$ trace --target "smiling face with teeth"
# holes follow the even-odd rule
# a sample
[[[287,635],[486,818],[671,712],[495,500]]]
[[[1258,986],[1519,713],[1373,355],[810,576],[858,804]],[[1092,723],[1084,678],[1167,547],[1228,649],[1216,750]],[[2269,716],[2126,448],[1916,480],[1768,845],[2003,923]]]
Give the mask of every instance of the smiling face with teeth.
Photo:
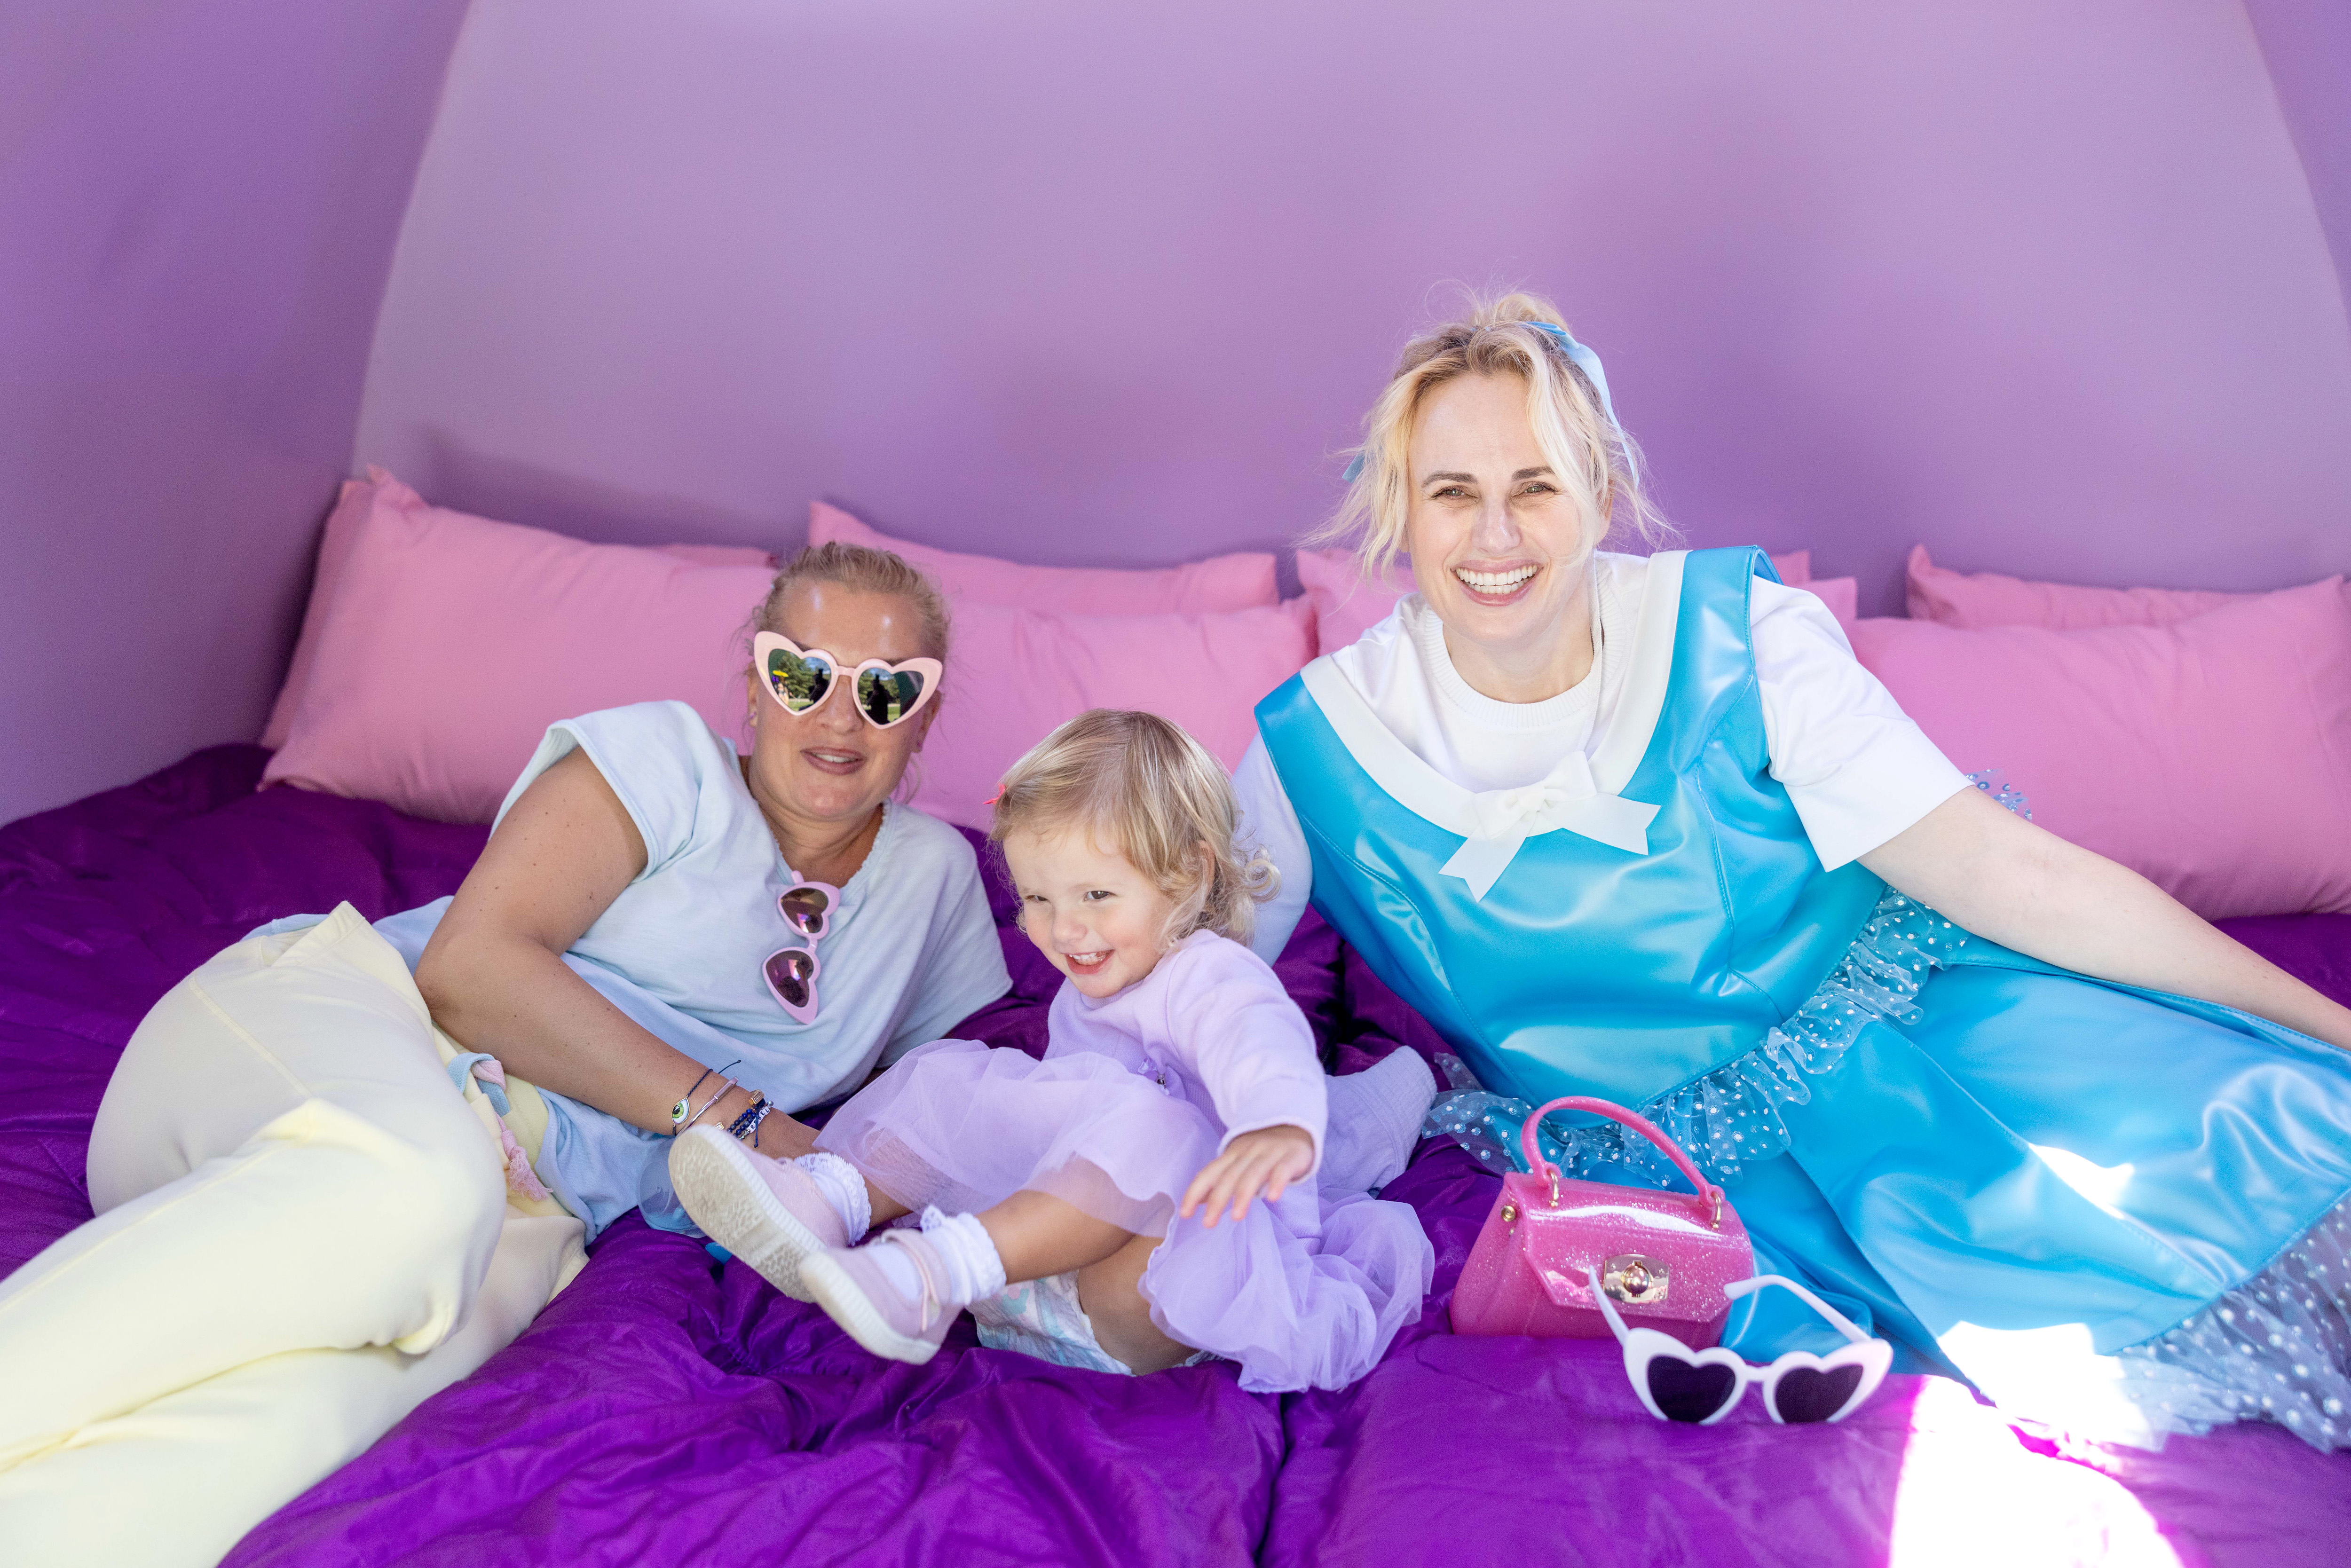
[[[1412,497],[1404,540],[1421,594],[1445,627],[1447,649],[1459,674],[1474,688],[1500,701],[1538,702],[1566,690],[1589,674],[1593,655],[1585,519],[1551,467],[1533,434],[1525,381],[1511,374],[1467,374],[1433,387],[1419,405],[1409,444]]]
[[[1022,931],[1083,996],[1108,998],[1147,977],[1165,952],[1160,944],[1174,907],[1172,900],[1117,852],[1104,849],[1081,822],[1046,834],[1019,829],[1006,835],[1001,850],[1020,898]]]

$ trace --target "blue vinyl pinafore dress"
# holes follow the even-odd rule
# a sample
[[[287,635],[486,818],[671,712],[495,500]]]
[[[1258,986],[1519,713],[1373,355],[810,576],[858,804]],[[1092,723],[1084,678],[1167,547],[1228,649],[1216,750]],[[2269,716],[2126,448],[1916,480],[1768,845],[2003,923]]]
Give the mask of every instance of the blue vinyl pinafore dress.
[[[1639,641],[1665,683],[1644,745],[1634,699],[1600,743],[1621,758],[1612,792],[1656,810],[1641,852],[1563,830],[1527,837],[1482,895],[1443,869],[1465,841],[1391,792],[1420,761],[1381,729],[1328,665],[1294,676],[1259,707],[1259,729],[1313,857],[1313,904],[1448,1041],[1488,1091],[1447,1097],[1430,1118],[1496,1167],[1515,1157],[1516,1128],[1531,1103],[1580,1092],[1641,1108],[1727,1187],[1756,1240],[1760,1264],[1808,1280],[1908,1350],[1911,1367],[1959,1371],[2001,1404],[2095,1435],[2140,1441],[2266,1415],[2324,1448],[2351,1442],[2351,1058],[2294,1031],[2218,1005],[2093,981],[1982,940],[1890,889],[1858,862],[1824,872],[1769,759],[1748,626],[1749,582],[1771,570],[1761,551],[1729,549],[1655,558]],[[1586,1178],[1669,1185],[1669,1168],[1611,1124],[1554,1122],[1544,1128],[1551,1155]],[[1759,1306],[1734,1315],[1726,1343],[1757,1360],[1805,1341],[1810,1324]]]

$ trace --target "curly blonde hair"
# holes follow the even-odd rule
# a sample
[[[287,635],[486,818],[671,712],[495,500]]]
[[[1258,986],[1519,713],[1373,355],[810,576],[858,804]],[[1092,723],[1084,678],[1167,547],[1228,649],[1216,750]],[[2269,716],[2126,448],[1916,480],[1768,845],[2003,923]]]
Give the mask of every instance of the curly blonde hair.
[[[994,800],[989,840],[998,846],[1014,831],[1050,833],[1081,825],[1092,831],[1171,900],[1174,906],[1160,942],[1164,949],[1203,928],[1244,943],[1253,930],[1255,904],[1276,892],[1280,874],[1262,852],[1245,855],[1236,844],[1237,805],[1229,779],[1218,760],[1184,729],[1156,714],[1094,708],[1061,725],[1012,767]]]
[[[1308,544],[1353,539],[1358,570],[1376,581],[1402,550],[1413,501],[1408,449],[1419,410],[1433,389],[1462,375],[1509,373],[1526,382],[1528,415],[1537,444],[1584,521],[1583,556],[1599,549],[1621,514],[1654,547],[1676,537],[1642,485],[1639,448],[1604,410],[1595,388],[1543,326],[1567,330],[1564,319],[1551,302],[1531,293],[1513,292],[1490,299],[1471,296],[1467,315],[1413,339],[1364,422],[1366,435],[1347,492],[1332,518],[1306,537]]]

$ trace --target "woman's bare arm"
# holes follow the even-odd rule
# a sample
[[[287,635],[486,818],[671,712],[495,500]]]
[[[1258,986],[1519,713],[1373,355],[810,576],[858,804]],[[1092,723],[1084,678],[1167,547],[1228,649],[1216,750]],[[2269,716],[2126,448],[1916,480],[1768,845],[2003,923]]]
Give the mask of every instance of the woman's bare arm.
[[[418,964],[415,979],[438,1025],[468,1048],[491,1053],[518,1076],[658,1134],[671,1131],[670,1109],[704,1069],[627,1017],[562,963],[561,956],[646,865],[642,837],[610,786],[584,752],[575,751],[547,769],[517,801],[466,877]],[[761,1138],[762,1152],[796,1155],[810,1136],[796,1124],[771,1115]],[[702,1119],[707,1124],[748,1104],[749,1093],[737,1089]],[[696,1108],[716,1084],[706,1082],[695,1096]]]
[[[2095,977],[2230,1005],[2351,1051],[2350,1011],[2215,929],[2139,874],[2016,817],[1973,789],[1963,790],[1888,842],[1861,858],[1865,866],[1896,889],[1982,936],[2043,961]]]

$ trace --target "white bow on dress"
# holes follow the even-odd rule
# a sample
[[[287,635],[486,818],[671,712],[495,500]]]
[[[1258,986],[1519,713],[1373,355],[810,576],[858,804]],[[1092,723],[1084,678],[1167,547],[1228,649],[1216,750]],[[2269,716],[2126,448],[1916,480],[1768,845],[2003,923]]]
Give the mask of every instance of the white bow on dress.
[[[1468,798],[1468,830],[1462,845],[1440,870],[1467,881],[1474,899],[1481,901],[1528,838],[1555,831],[1567,831],[1634,854],[1647,853],[1646,829],[1660,808],[1602,791],[1595,782],[1588,758],[1581,750],[1570,754],[1542,780],[1520,788],[1472,793]]]

